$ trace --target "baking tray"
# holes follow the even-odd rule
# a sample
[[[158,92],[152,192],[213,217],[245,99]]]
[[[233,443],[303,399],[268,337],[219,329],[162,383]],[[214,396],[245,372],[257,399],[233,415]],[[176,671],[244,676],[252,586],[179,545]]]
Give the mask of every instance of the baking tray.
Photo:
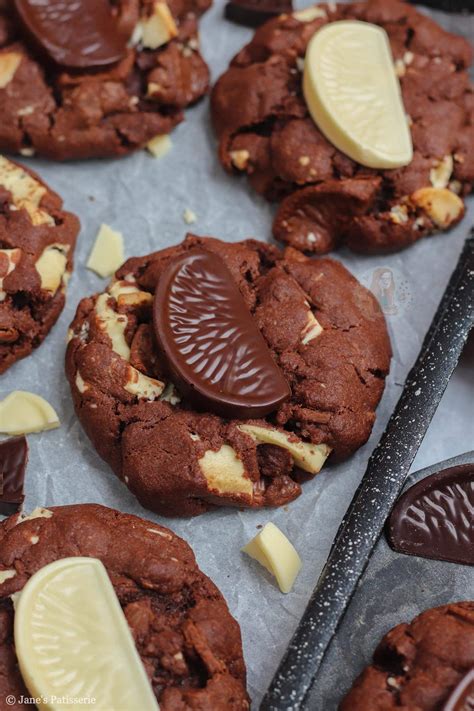
[[[379,540],[365,572],[343,620],[330,646],[321,668],[317,683],[308,697],[307,708],[313,711],[336,711],[340,702],[358,675],[371,660],[376,647],[383,635],[397,624],[409,621],[425,609],[455,601],[474,599],[474,567],[398,554],[392,550],[383,535]],[[466,464],[474,464],[474,450],[415,472],[408,479],[405,489],[424,478],[444,468]]]

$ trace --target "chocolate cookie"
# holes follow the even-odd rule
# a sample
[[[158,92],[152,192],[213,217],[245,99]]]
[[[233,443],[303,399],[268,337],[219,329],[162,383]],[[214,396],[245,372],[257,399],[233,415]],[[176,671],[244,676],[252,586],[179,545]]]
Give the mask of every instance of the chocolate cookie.
[[[98,558],[106,568],[131,630],[140,656],[162,711],[185,709],[225,711],[245,711],[250,708],[244,682],[246,675],[239,626],[232,617],[222,596],[213,583],[199,569],[189,546],[169,530],[151,522],[98,505],[88,504],[35,510],[29,517],[15,515],[3,521],[0,527],[0,672],[0,699],[14,696],[17,700],[12,709],[28,708],[20,699],[29,697],[18,668],[13,639],[14,607],[10,596],[21,591],[31,576],[44,566],[62,558],[80,556]]]
[[[182,244],[147,256],[126,261],[105,293],[82,300],[71,327],[66,368],[78,417],[97,450],[145,507],[166,515],[197,515],[218,505],[257,507],[284,505],[301,493],[300,482],[317,474],[330,452],[336,461],[349,456],[368,439],[389,367],[391,351],[384,318],[376,300],[340,263],[328,259],[310,260],[291,248],[283,254],[274,247],[252,240],[234,244],[189,235]],[[199,248],[219,257],[226,265],[272,356],[292,392],[274,412],[258,419],[222,418],[213,412],[200,409],[174,387],[156,342],[152,323],[153,295],[170,261]]]
[[[209,80],[208,69],[199,51],[197,17],[208,8],[212,0],[169,0],[168,4],[149,0],[82,0],[76,3],[50,2],[44,7],[28,0],[0,4],[0,150],[31,155],[35,153],[57,160],[124,155],[143,146],[155,136],[169,133],[176,124],[183,120],[183,110],[206,93]]]
[[[78,219],[70,213],[63,211],[61,198],[42,182],[34,172],[0,156],[0,374],[16,361],[30,354],[33,349],[40,345],[58,318],[64,306],[66,285],[73,266],[73,256],[79,225]]]
[[[474,179],[474,95],[467,71],[473,53],[468,42],[447,32],[411,6],[397,0],[371,0],[350,4],[323,4],[273,19],[257,30],[252,40],[233,60],[230,67],[218,81],[212,92],[212,116],[219,139],[219,157],[228,172],[247,174],[253,188],[268,199],[281,201],[273,226],[274,237],[305,252],[325,253],[345,243],[353,250],[370,253],[394,251],[405,247],[430,233],[448,228],[462,218],[464,211],[462,197],[470,192]],[[410,124],[414,151],[412,162],[404,168],[379,170],[363,167],[338,150],[323,136],[310,116],[302,91],[302,74],[306,48],[314,33],[326,23],[343,19],[365,21],[382,26],[388,34]]]
[[[425,611],[408,624],[400,624],[385,635],[374,653],[373,664],[365,669],[339,707],[340,711],[389,711],[393,709],[428,711],[467,710],[471,705],[449,705],[457,688],[474,666],[474,602],[458,602]]]

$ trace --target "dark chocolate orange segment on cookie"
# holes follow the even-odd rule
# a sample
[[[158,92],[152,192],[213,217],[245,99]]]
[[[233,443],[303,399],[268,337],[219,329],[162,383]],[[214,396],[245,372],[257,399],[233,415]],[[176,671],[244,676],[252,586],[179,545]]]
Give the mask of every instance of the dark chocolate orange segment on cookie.
[[[24,167],[0,156],[0,373],[25,356],[42,343],[64,308],[66,287],[73,268],[73,255],[80,222],[74,215],[63,210],[61,198],[42,182],[38,175]]]
[[[318,473],[329,455],[336,461],[350,456],[369,437],[390,363],[391,350],[384,317],[374,297],[340,263],[327,259],[310,260],[295,250],[280,251],[274,247],[252,240],[234,244],[189,235],[183,243],[144,257],[129,260],[118,271],[106,292],[81,301],[70,329],[66,368],[78,417],[100,455],[146,507],[166,515],[196,515],[219,505],[255,507],[284,505],[301,494],[301,482]],[[199,279],[192,255],[203,254],[213,300],[223,307],[210,309],[208,295]],[[159,346],[162,335],[154,329],[170,328],[169,319],[180,328],[172,334],[171,351]],[[174,302],[172,310],[153,323],[153,310],[163,309],[163,294]],[[203,380],[208,400],[196,399],[193,388],[202,388]],[[225,289],[218,277],[225,273],[234,283]],[[254,388],[263,375],[273,381],[261,388]],[[252,415],[252,407],[263,408],[265,413]],[[229,407],[237,399],[241,407]]]
[[[474,601],[465,601],[446,605],[425,611],[409,623],[403,623],[389,631],[381,641],[374,654],[372,664],[363,671],[339,707],[339,711],[387,711],[399,709],[422,711],[468,711],[472,706],[473,699],[470,673],[474,666]]]
[[[58,2],[38,3],[31,0],[17,0],[0,6],[0,150],[41,155],[57,160],[120,156],[144,146],[155,137],[167,134],[183,119],[183,110],[207,93],[209,78],[208,68],[200,53],[197,18],[210,4],[210,0],[175,0],[154,2],[150,0],[82,0],[72,3]]]
[[[408,489],[400,498],[393,509],[387,524],[387,535],[389,543],[396,551],[412,555],[467,564],[474,565],[474,466],[467,464],[443,470],[424,479]]]
[[[273,17],[277,16],[283,13],[292,12],[293,8],[292,0],[229,0],[225,7],[225,17],[230,20],[236,23],[252,27],[257,27]]]
[[[15,610],[11,595],[18,596],[46,568],[59,561],[84,562],[91,558],[103,564],[120,607],[118,612],[132,636],[144,680],[156,702],[146,707],[170,711],[180,708],[220,711],[249,711],[249,702],[245,685],[246,676],[239,626],[231,615],[219,590],[199,569],[189,546],[171,531],[157,524],[98,505],[91,504],[37,509],[28,516],[12,516],[0,524],[0,588],[1,612],[0,697],[30,698],[31,678],[25,674],[25,659],[20,653],[18,661],[15,642],[19,642],[20,620],[16,621],[13,635],[15,615],[28,616],[21,601]],[[113,652],[104,647],[104,656],[93,670],[100,694],[117,672]],[[41,610],[35,610],[44,617],[44,606],[61,602],[73,605],[74,588],[65,596],[51,584]],[[54,670],[54,665],[65,660],[65,650],[50,656],[42,647],[42,661]],[[87,622],[81,619],[76,626],[66,618],[63,625],[71,624],[71,636],[80,637],[87,632]],[[42,634],[54,636],[56,620],[43,620]],[[68,675],[60,668],[65,689],[64,696],[71,696]],[[92,686],[84,683],[80,688],[94,696]],[[56,607],[57,618],[64,614],[63,608]],[[73,684],[82,681],[73,675]],[[61,690],[56,677],[58,697]],[[24,708],[19,701],[15,708]]]
[[[224,168],[233,174],[246,174],[253,188],[268,199],[280,203],[273,225],[273,234],[279,240],[307,253],[325,253],[345,243],[353,250],[368,253],[390,252],[406,247],[428,234],[448,229],[462,218],[465,210],[463,198],[471,191],[474,180],[474,96],[468,73],[473,52],[467,40],[449,33],[409,4],[395,0],[371,0],[362,3],[320,4],[272,19],[257,30],[253,38],[233,59],[228,70],[220,77],[212,92],[212,117],[219,140],[219,156]],[[308,48],[319,31],[337,23],[352,20],[375,25],[386,32],[413,145],[413,155],[407,164],[389,168],[372,167],[351,157],[327,138],[328,115],[315,120],[304,84]],[[329,75],[344,55],[340,42],[335,49],[336,56],[321,55],[329,64]],[[336,78],[347,93],[347,101],[352,103],[354,86],[347,82],[347,73]],[[364,129],[364,115],[359,110],[358,119]]]

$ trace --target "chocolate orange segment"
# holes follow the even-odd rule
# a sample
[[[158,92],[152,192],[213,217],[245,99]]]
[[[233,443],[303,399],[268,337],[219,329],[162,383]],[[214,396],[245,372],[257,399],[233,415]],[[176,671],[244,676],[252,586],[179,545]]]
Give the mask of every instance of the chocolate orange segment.
[[[474,465],[465,465],[447,469],[425,478],[406,491],[396,504],[389,519],[387,534],[390,545],[397,551],[412,555],[467,564],[474,565]]]
[[[289,386],[273,357],[224,261],[209,251],[195,248],[171,260],[160,277],[154,300],[154,326],[159,347],[166,361],[171,378],[180,391],[196,406],[226,417],[239,418],[262,417],[277,409],[290,395]]]
[[[118,23],[111,11],[111,4],[106,0],[76,0],[68,3],[63,0],[15,0],[15,8],[24,27],[42,49],[59,65],[69,68],[92,68],[111,64],[120,60],[126,53],[127,36],[120,32]]]
[[[472,711],[474,708],[474,669],[471,669],[463,678],[454,690],[441,711]]]

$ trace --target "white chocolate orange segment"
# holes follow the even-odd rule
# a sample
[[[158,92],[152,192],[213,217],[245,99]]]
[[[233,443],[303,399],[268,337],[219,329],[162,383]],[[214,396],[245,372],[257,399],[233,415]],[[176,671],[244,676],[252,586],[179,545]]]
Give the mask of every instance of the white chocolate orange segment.
[[[0,401],[0,432],[5,434],[18,435],[39,432],[59,427],[60,423],[58,416],[52,406],[45,400],[41,397],[33,393],[25,391],[13,391],[4,399]]]
[[[106,224],[102,224],[98,233],[87,263],[87,268],[95,272],[100,276],[104,278],[110,276],[121,266],[124,261],[124,252],[123,237],[121,233],[114,230]]]
[[[326,25],[316,32],[308,44],[304,65],[303,92],[312,118],[329,141],[341,151],[362,165],[379,169],[388,169],[408,165],[413,157],[412,142],[403,104],[400,87],[395,71],[388,37],[383,29],[370,23],[355,21],[338,21]]]
[[[23,679],[31,695],[45,700],[40,707],[54,711],[64,711],[64,697],[77,697],[95,699],[91,706],[98,711],[110,711],[114,709],[139,709],[143,711],[159,711],[159,707],[119,602],[103,564],[98,559],[78,557],[60,559],[42,568],[29,579],[16,602],[14,628],[15,649]]]
[[[276,578],[281,591],[285,593],[290,592],[302,565],[302,561],[293,545],[277,526],[270,522],[266,524],[262,531],[249,542],[242,550],[261,564]]]

